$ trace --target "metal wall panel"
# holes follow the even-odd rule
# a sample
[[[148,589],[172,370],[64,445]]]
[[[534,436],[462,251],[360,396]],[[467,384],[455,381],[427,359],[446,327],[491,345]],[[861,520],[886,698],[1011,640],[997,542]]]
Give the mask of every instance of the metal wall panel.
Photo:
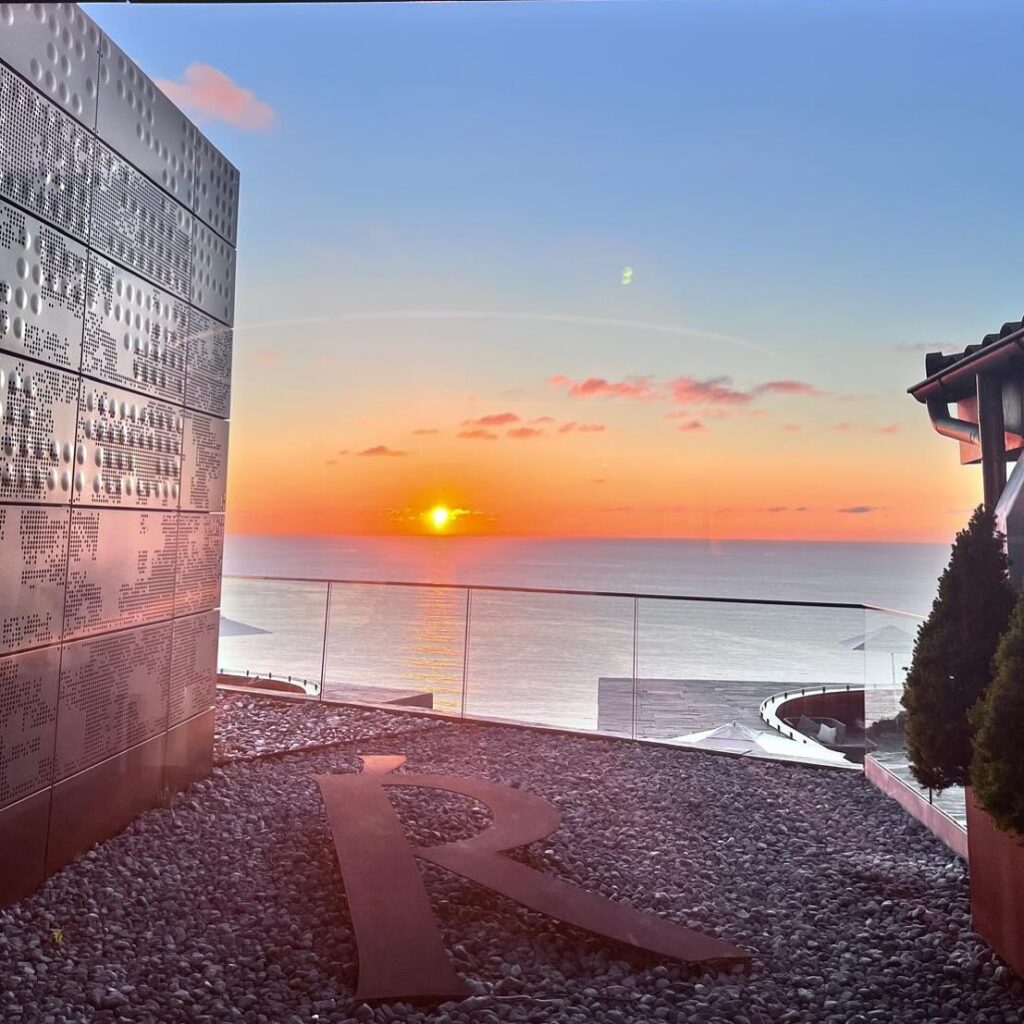
[[[169,509],[177,508],[180,486],[183,417],[181,409],[151,398],[83,378],[78,420],[78,452],[83,454],[84,486],[79,490],[77,478],[74,500],[77,504]]]
[[[54,739],[57,716],[58,676],[60,665],[60,647],[54,646],[0,658],[0,807],[4,807],[50,785],[54,763]]]
[[[93,190],[91,247],[183,298],[188,298],[190,291],[190,241],[192,233],[192,215],[125,160],[101,143],[97,143],[95,186]]]
[[[223,553],[224,518],[220,515],[181,512],[179,516],[178,543],[174,615],[181,616],[219,607]]]
[[[173,613],[178,513],[113,509],[73,509],[71,517],[68,557],[68,577],[64,629],[65,639],[167,618]]]
[[[12,71],[0,65],[0,179],[0,195],[82,241],[87,240],[89,229],[90,195],[95,141],[88,131],[56,106],[45,99]]]
[[[169,622],[101,636],[64,645],[61,666],[56,751],[55,782],[166,730],[167,692],[171,642],[171,626]]]
[[[0,501],[69,503],[76,463],[75,436],[79,381],[76,375],[11,355],[0,353]]]
[[[45,869],[51,875],[98,843],[117,835],[135,816],[157,804],[164,776],[165,732],[55,785],[52,790]]]
[[[193,307],[189,307],[189,316],[185,405],[224,418],[230,416],[230,404],[233,331],[211,317]]]
[[[86,247],[0,199],[0,348],[76,372],[80,366],[86,258]]]
[[[0,5],[0,59],[26,78],[49,99],[90,128],[95,127],[96,117],[98,61],[100,33],[96,25],[74,4],[5,4]]]
[[[193,161],[192,132],[185,116],[172,102],[109,37],[103,35],[100,45],[98,136],[184,205],[191,207],[193,200]]]
[[[184,415],[185,425],[182,454],[181,495],[181,509],[191,511],[224,512],[225,505],[229,426],[225,420],[186,410]]]
[[[233,324],[235,281],[235,250],[206,225],[195,221],[192,254],[191,303],[228,325]]]
[[[195,165],[195,188],[193,209],[197,216],[234,247],[237,240],[237,224],[239,185],[239,171],[197,130],[193,129],[193,141]]]
[[[179,404],[184,400],[186,348],[185,340],[189,308],[185,302],[93,252],[89,258],[82,357],[82,374]]]
[[[65,591],[69,521],[69,509],[43,506],[0,505],[0,654],[55,642],[61,639]]]
[[[216,687],[216,669],[220,614],[217,608],[200,614],[174,619],[168,698],[168,728],[210,709],[214,703]]]

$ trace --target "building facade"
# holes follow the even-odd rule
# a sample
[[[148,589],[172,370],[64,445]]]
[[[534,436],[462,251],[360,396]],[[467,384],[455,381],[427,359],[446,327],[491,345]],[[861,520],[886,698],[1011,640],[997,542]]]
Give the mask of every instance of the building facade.
[[[225,500],[239,173],[120,48],[74,5],[2,4],[0,8],[0,866],[0,905],[22,896],[94,843],[113,834],[140,811],[208,772],[211,763]]]

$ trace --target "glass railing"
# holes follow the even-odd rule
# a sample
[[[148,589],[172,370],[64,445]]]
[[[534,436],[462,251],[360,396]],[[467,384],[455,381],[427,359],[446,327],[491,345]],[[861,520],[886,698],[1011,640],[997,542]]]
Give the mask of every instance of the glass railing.
[[[405,704],[461,716],[673,740],[735,722],[756,730],[771,727],[802,741],[819,727],[801,711],[787,720],[787,700],[811,693],[862,689],[869,742],[900,758],[899,701],[919,619],[915,616],[858,604],[718,598],[530,588],[371,581],[225,576],[223,587],[219,664],[223,676],[257,678],[314,698],[367,704]],[[762,718],[762,706],[778,711]],[[850,732],[863,736],[857,721]]]
[[[888,771],[941,811],[962,825],[966,823],[965,793],[962,787],[954,786],[939,793],[920,786],[912,774],[903,729],[903,708],[901,702],[905,680],[911,663],[919,619],[895,611],[868,608],[865,612],[865,648],[866,670],[865,715],[869,737],[875,746],[871,756]]]

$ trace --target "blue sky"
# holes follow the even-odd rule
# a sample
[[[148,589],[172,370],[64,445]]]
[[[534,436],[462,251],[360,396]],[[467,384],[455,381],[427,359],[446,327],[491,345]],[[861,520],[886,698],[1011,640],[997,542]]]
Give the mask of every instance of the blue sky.
[[[1017,44],[1024,28],[1024,7],[1017,2],[695,2],[386,4],[286,6],[88,6],[89,13],[154,77],[178,80],[192,63],[211,64],[274,109],[272,128],[248,132],[211,120],[203,128],[242,170],[237,324],[308,320],[316,323],[239,332],[235,420],[256,443],[267,401],[305,408],[296,437],[336,438],[339,446],[402,443],[373,430],[380,403],[461,423],[454,396],[496,409],[515,399],[532,413],[557,415],[549,377],[730,379],[739,388],[777,379],[804,380],[832,398],[774,405],[763,420],[819,436],[806,468],[839,462],[835,475],[861,476],[873,462],[823,432],[841,421],[866,419],[873,430],[896,423],[900,435],[866,440],[876,460],[913,460],[937,514],[921,538],[948,535],[977,489],[973,471],[957,469],[954,447],[930,434],[923,411],[900,391],[921,376],[923,344],[958,348],[1024,313],[1018,233],[1022,142]],[[600,418],[652,460],[686,441],[689,455],[676,469],[690,486],[708,460],[778,457],[780,439],[738,423],[716,440],[662,433],[646,407],[601,407]],[[732,336],[755,345],[616,327],[521,320],[337,320],[338,315],[418,310],[572,315],[663,324]],[[869,536],[909,537],[910,497],[890,491],[903,479],[895,462],[868,487],[829,490],[821,501],[878,509]],[[246,442],[232,499],[240,517],[257,502],[248,489]],[[707,485],[705,501],[727,500]],[[454,471],[439,454],[436,473]],[[718,445],[706,459],[695,444]]]

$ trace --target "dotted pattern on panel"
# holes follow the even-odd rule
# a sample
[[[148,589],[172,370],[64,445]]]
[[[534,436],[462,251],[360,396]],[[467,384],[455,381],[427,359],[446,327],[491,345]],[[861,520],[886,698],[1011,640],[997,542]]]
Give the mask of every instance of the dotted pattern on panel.
[[[111,505],[176,509],[180,490],[181,444],[184,422],[181,410],[153,399],[83,378],[78,420],[78,451],[83,454],[83,487],[76,476],[74,500],[77,504]]]
[[[174,620],[169,689],[168,694],[168,729],[212,707],[214,702],[216,686],[216,665],[219,635],[219,611],[214,610],[197,615]]]
[[[60,647],[53,647],[0,659],[0,808],[41,790],[50,784],[54,762],[54,737],[57,712]]]
[[[228,425],[226,421],[199,413],[186,411],[182,463],[182,490],[181,509],[212,512],[223,512],[225,508],[228,436]]]
[[[0,506],[0,654],[59,641],[61,634],[64,599],[69,516],[68,509],[37,506]]]
[[[168,513],[122,510],[95,510],[73,509],[69,535],[67,592],[64,626],[64,639],[171,617],[174,603],[177,513]]]
[[[56,741],[56,763],[55,782],[159,733],[166,728],[166,703],[170,654],[171,624],[166,623],[64,645],[60,679],[59,714]]]
[[[235,281],[235,250],[209,228],[197,221],[194,225],[192,261],[191,302],[227,325],[233,324]]]
[[[0,501],[63,503],[69,502],[75,466],[75,427],[79,382],[75,375],[0,352]]]
[[[233,332],[203,312],[189,307],[189,317],[185,405],[224,418],[230,415],[230,404]]]
[[[90,184],[95,143],[88,131],[45,99],[6,67],[0,66],[0,194],[80,240],[86,240],[89,230]]]
[[[98,56],[100,34],[96,25],[73,4],[6,4],[0,4],[0,58],[26,78],[52,101],[89,127],[94,127],[96,116]]]
[[[183,204],[191,208],[193,201],[193,148],[189,123],[184,115],[117,45],[104,35],[100,43],[99,90],[97,134]]]
[[[90,243],[92,247],[182,298],[188,298],[190,286],[190,240],[192,232],[192,215],[126,161],[98,142],[96,161],[96,179],[93,192],[92,229]]]
[[[178,404],[184,400],[187,317],[188,305],[180,300],[96,254],[90,254],[89,263],[82,358],[82,373]]]
[[[239,184],[239,172],[199,131],[192,128],[195,165],[195,191],[193,209],[196,215],[232,245],[236,245]]]
[[[179,517],[178,547],[175,602],[175,615],[179,616],[219,607],[220,595],[223,552],[224,518],[220,515],[182,512]]]
[[[73,370],[79,370],[85,280],[86,248],[5,202],[0,201],[0,348]]]

